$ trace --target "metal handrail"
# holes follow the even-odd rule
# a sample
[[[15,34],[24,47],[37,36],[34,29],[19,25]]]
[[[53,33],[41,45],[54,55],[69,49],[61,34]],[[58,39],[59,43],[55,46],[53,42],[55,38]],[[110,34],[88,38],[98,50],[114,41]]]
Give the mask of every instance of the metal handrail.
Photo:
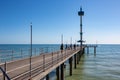
[[[5,77],[8,79],[6,80],[11,80],[4,70],[3,70],[1,66],[0,69]]]

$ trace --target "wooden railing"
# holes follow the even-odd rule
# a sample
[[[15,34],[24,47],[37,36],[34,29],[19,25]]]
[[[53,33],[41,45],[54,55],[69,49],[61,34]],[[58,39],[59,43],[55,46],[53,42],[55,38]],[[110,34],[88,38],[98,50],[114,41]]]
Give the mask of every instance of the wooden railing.
[[[0,69],[3,74],[3,80],[8,79],[6,80],[11,80],[7,74],[5,73],[7,72],[3,70],[1,66]]]
[[[4,64],[0,64],[0,68],[1,66],[3,70],[6,69],[6,72],[4,72],[8,74],[7,75],[11,78],[9,79],[16,80],[26,80],[30,78],[31,76],[31,78],[37,76],[37,75],[42,73],[43,72],[44,72],[50,68],[55,66],[54,65],[59,63],[64,60],[71,55],[77,51],[78,51],[81,49],[79,48],[75,49],[72,49],[68,50],[68,49],[66,50],[53,52],[49,53],[45,53],[38,56],[35,56],[31,58],[31,65],[30,64],[30,58],[23,59],[9,62],[6,62],[6,64],[2,63]],[[0,80],[3,80],[3,76],[4,76],[1,72],[0,74]],[[31,66],[31,70],[30,71],[30,66]],[[7,66],[4,66],[5,65]]]

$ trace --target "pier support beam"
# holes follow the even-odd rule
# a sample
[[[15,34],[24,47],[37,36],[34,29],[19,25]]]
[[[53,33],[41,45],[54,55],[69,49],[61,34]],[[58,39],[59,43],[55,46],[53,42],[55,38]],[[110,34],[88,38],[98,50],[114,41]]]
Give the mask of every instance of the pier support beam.
[[[85,52],[85,48],[83,48],[82,54],[86,53]]]
[[[60,76],[59,65],[56,69],[56,72],[57,80],[60,80]]]
[[[87,47],[87,54],[89,54],[89,47]]]
[[[64,80],[64,64],[65,63],[61,64],[61,80]]]
[[[79,64],[80,57],[80,53],[78,51],[77,56],[77,64]]]
[[[77,53],[78,55],[77,59],[78,57],[77,61],[77,64],[79,64],[80,58],[80,51]]]
[[[69,60],[70,71],[69,72],[70,76],[72,76],[72,56]]]
[[[49,74],[46,75],[46,80],[51,80],[49,78]]]
[[[79,62],[80,60],[82,55],[82,51],[80,51],[79,54]]]
[[[94,55],[96,55],[96,45],[94,48]]]
[[[77,62],[76,59],[77,61],[76,56],[77,54],[75,54],[74,57],[74,68],[76,69]]]
[[[82,51],[79,51],[79,61],[80,61],[82,53]]]

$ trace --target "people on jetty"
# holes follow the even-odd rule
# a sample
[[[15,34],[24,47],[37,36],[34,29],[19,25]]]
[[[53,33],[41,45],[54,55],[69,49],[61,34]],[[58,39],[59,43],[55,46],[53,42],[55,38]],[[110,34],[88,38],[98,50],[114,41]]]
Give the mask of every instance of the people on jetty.
[[[73,45],[74,49],[75,51],[76,49],[76,44]]]
[[[66,51],[68,48],[67,43],[65,46]]]
[[[70,49],[72,49],[72,44],[70,44]]]
[[[64,47],[64,45],[62,43],[60,47],[61,52],[62,54]]]

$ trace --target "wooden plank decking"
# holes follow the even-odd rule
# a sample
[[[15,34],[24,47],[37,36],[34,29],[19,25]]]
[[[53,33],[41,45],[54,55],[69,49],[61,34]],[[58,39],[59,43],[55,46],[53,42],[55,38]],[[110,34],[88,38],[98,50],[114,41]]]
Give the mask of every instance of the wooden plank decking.
[[[78,52],[81,49],[79,48],[75,50],[64,50],[61,54],[61,51],[59,51],[52,53],[40,54],[42,55],[36,56],[31,58],[31,76],[32,80],[39,80],[46,76],[47,74],[56,68],[61,64],[65,62],[68,59]],[[10,80],[28,80],[30,77],[30,58],[25,58],[27,59],[23,59],[9,62],[6,63],[6,71],[7,75],[12,79]],[[4,74],[0,73],[0,80],[3,80],[3,75]],[[0,68],[1,66],[4,70],[5,67],[5,64],[0,64]]]

